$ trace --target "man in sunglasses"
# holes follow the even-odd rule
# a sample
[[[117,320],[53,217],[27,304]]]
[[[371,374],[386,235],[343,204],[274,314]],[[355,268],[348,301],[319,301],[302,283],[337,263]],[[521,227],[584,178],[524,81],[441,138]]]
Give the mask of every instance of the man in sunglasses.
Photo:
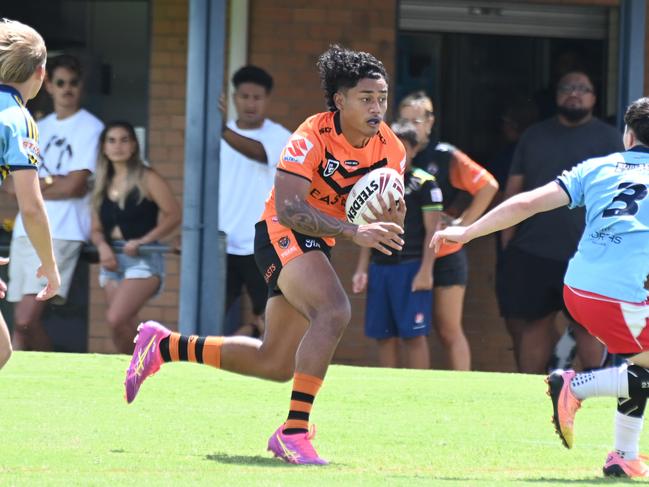
[[[497,274],[497,292],[501,311],[513,340],[515,357],[520,373],[544,373],[558,338],[554,322],[557,313],[565,308],[562,296],[563,280],[569,260],[575,251],[584,226],[584,211],[569,211],[566,207],[537,215],[511,229],[502,232],[502,243],[504,250],[502,265]],[[505,190],[505,198],[548,183],[564,170],[568,170],[583,160],[623,150],[621,133],[593,116],[596,96],[592,81],[584,72],[574,71],[563,74],[557,85],[556,96],[557,114],[528,128],[522,135],[516,149]],[[595,368],[601,365],[604,352],[603,347],[580,326],[573,322],[571,327],[577,343],[577,353],[583,368]]]
[[[55,257],[59,267],[61,278],[61,286],[54,300],[59,305],[66,300],[83,243],[88,239],[91,220],[88,189],[88,179],[94,171],[99,137],[104,125],[98,118],[80,107],[83,83],[81,64],[75,56],[61,55],[47,61],[47,78],[44,86],[53,100],[54,112],[39,121],[40,149],[42,158],[39,170],[39,180],[51,227]],[[12,236],[9,270],[8,301],[15,302],[13,346],[18,350],[51,350],[52,346],[41,320],[46,303],[35,299],[43,284],[35,276],[39,262],[34,249],[27,238],[23,224],[22,216],[18,214]]]

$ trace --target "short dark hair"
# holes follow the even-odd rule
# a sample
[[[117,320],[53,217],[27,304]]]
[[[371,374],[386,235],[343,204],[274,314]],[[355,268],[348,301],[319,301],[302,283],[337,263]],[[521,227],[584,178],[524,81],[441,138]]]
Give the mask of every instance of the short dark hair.
[[[322,85],[325,95],[326,104],[329,111],[336,111],[337,109],[333,98],[335,93],[342,89],[354,88],[361,79],[367,78],[374,79],[382,78],[388,81],[387,73],[382,62],[369,53],[351,50],[335,45],[331,45],[328,50],[319,56],[317,63]]]
[[[637,139],[642,145],[649,146],[649,97],[642,97],[632,103],[627,109],[624,116],[624,121],[628,128],[632,129]]]
[[[417,132],[415,125],[411,122],[407,120],[398,120],[391,125],[391,128],[395,135],[401,140],[409,143],[413,149],[417,147],[418,143],[418,139]]]
[[[253,65],[247,65],[237,70],[232,77],[232,82],[236,89],[241,83],[251,83],[259,85],[265,88],[266,93],[271,93],[273,86],[273,78],[268,72],[261,68]]]
[[[46,68],[48,77],[51,81],[54,71],[58,68],[62,67],[74,72],[80,79],[83,76],[83,72],[81,64],[78,58],[74,56],[67,54],[62,54],[51,59],[47,61]]]
[[[586,77],[593,90],[593,94],[596,94],[595,89],[595,85],[594,85],[592,77],[585,71],[577,69],[573,69],[567,71],[561,75],[557,81],[556,88],[558,90],[564,79],[570,75],[580,75]]]

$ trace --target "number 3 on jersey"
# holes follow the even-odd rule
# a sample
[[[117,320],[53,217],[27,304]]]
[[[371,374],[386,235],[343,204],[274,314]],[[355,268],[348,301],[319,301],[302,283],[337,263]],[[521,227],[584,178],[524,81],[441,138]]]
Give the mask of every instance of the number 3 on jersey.
[[[608,217],[630,215],[635,215],[639,209],[638,202],[644,199],[648,193],[647,188],[644,184],[628,182],[623,182],[618,186],[618,190],[622,190],[618,195],[614,197],[610,205],[603,212],[603,217]],[[622,208],[610,208],[616,203],[622,203],[626,206]]]

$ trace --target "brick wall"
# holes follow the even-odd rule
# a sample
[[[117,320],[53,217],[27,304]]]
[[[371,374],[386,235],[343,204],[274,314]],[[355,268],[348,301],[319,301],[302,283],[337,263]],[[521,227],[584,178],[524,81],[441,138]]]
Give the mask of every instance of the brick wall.
[[[292,130],[309,115],[325,110],[324,101],[315,64],[317,58],[330,44],[335,42],[350,48],[371,52],[383,61],[389,73],[393,75],[396,37],[396,0],[371,1],[367,0],[329,0],[325,2],[314,2],[310,0],[251,0],[249,19],[249,61],[267,68],[274,76],[276,88],[274,92],[270,116]]]
[[[293,130],[307,115],[323,110],[324,104],[315,67],[316,57],[332,42],[374,53],[384,62],[390,74],[394,75],[397,0],[372,1],[368,0],[330,0],[323,4],[309,0],[250,0],[249,28],[249,62],[269,68],[277,82],[269,116]],[[182,199],[183,144],[188,0],[155,0],[151,5],[151,60],[149,106],[150,161],[170,182],[178,198]],[[480,370],[513,370],[510,341],[497,312],[493,290],[493,240],[483,239],[469,245],[470,279],[465,306],[465,329],[472,348],[474,368]],[[335,358],[339,363],[376,364],[376,350],[372,342],[364,337],[362,327],[365,299],[361,296],[351,296],[354,313],[351,324],[342,341]],[[142,311],[143,317],[162,320],[174,328],[177,324],[179,258],[171,255],[167,260],[167,280],[165,292]],[[104,296],[97,287],[97,270],[95,265],[91,273],[90,350],[100,352],[113,351],[104,319]],[[348,292],[357,250],[348,242],[341,242],[334,252],[333,262]],[[618,0],[581,1],[538,0],[534,3],[554,3],[614,6],[619,4]],[[14,201],[0,192],[0,218],[16,214]],[[434,367],[442,368],[444,364],[443,354],[433,333],[430,341]],[[645,85],[649,90],[649,63],[645,64]]]
[[[250,0],[249,62],[269,68],[275,78],[277,87],[274,93],[270,116],[293,130],[307,116],[324,108],[315,63],[317,56],[333,41],[352,48],[366,50],[378,56],[385,64],[394,80],[397,0],[370,2],[366,0],[335,0],[322,4],[304,0]],[[465,304],[465,329],[472,351],[474,369],[508,371],[514,370],[510,339],[498,314],[494,291],[494,241],[487,238],[472,243],[468,248],[470,267],[470,277]],[[363,335],[365,297],[351,295],[350,285],[352,272],[355,266],[357,251],[353,244],[341,241],[333,253],[333,263],[352,301],[353,314],[351,323],[335,355],[335,362],[369,365],[377,363],[376,346]],[[430,340],[431,354],[434,368],[445,367],[445,356],[433,333]],[[581,1],[544,0],[540,3],[584,4],[610,6],[618,5],[618,0]]]
[[[187,45],[188,0],[155,0],[151,5],[151,55],[150,62],[149,107],[149,162],[170,184],[179,201],[182,201],[184,152],[185,104],[185,88]],[[166,279],[164,292],[145,307],[140,314],[143,318],[161,321],[173,328],[177,327],[179,292],[179,256],[169,255],[166,259]],[[92,265],[90,283],[89,351],[94,352],[115,352],[105,321],[105,298],[97,283],[98,265]]]
[[[368,0],[330,0],[324,4],[305,0],[250,0],[249,25],[249,62],[269,68],[275,78],[276,86],[269,116],[293,130],[307,115],[323,110],[324,105],[315,64],[318,55],[332,42],[374,53],[384,62],[390,74],[394,75],[397,0],[377,2]],[[152,45],[150,99],[150,160],[170,181],[180,198],[182,191],[182,179],[187,8],[188,0],[156,0],[152,5]],[[483,239],[469,245],[470,279],[465,306],[465,329],[471,345],[474,368],[480,370],[514,370],[509,338],[498,315],[493,291],[494,245],[491,239]],[[351,296],[354,313],[351,324],[342,341],[335,358],[339,363],[376,364],[376,349],[373,343],[363,336],[364,296]],[[169,276],[165,294],[142,312],[143,316],[160,319],[174,326],[177,320],[178,258],[172,256],[168,261]],[[103,297],[96,288],[92,290],[91,347],[98,352],[112,350],[103,321]],[[333,262],[348,292],[357,250],[348,242],[341,242],[334,252]],[[434,367],[444,367],[444,356],[433,333],[430,341]],[[541,0],[536,3],[591,4],[617,6],[618,0],[582,1]],[[96,281],[96,270],[92,276],[93,288]]]

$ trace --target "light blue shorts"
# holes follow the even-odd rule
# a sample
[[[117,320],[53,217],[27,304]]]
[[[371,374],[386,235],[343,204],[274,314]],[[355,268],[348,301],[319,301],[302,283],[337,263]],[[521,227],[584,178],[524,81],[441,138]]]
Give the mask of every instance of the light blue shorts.
[[[108,270],[102,267],[100,268],[99,277],[99,284],[103,289],[109,280],[120,282],[125,279],[143,279],[158,276],[160,279],[160,285],[156,295],[160,293],[163,288],[165,274],[164,255],[160,253],[155,253],[133,257],[127,255],[122,253],[115,253],[118,265],[117,271]]]

